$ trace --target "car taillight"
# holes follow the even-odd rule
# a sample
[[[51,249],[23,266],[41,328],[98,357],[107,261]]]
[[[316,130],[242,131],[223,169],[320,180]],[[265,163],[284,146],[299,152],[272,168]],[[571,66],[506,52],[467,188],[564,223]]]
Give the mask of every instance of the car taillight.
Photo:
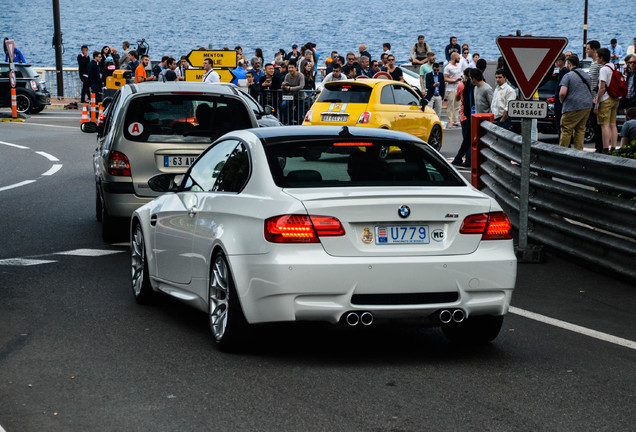
[[[360,116],[357,122],[359,124],[368,124],[370,121],[371,116],[371,112],[367,111],[364,111]]]
[[[313,113],[313,110],[310,109],[306,114],[304,120],[306,122],[311,122],[312,117]]]
[[[31,88],[35,91],[39,90],[38,89],[38,86],[36,82],[32,80],[30,82]]]
[[[109,174],[115,176],[131,176],[130,166],[128,158],[122,153],[117,151],[111,151],[108,158],[107,165]]]
[[[555,98],[551,97],[546,99],[547,103],[554,103],[554,99]]]
[[[319,243],[319,236],[341,236],[345,234],[344,228],[338,219],[324,216],[313,216],[293,214],[272,217],[266,220],[264,226],[264,233],[267,241],[275,243]]]
[[[507,216],[502,212],[492,212],[487,214],[486,213],[469,215],[464,220],[460,229],[460,234],[482,234],[482,240],[493,240],[512,239],[511,229],[512,230],[511,224]]]

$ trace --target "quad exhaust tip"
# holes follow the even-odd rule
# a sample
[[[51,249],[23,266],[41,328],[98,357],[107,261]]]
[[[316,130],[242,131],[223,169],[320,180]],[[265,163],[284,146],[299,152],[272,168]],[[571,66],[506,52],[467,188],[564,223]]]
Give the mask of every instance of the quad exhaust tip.
[[[360,314],[356,312],[350,312],[346,315],[345,320],[348,325],[352,327],[356,326],[360,323],[364,326],[370,326],[374,320],[374,315],[370,312],[367,311]]]
[[[465,318],[465,312],[461,309],[448,310],[444,309],[439,314],[439,319],[442,324],[447,324],[452,322],[459,323],[463,322]]]

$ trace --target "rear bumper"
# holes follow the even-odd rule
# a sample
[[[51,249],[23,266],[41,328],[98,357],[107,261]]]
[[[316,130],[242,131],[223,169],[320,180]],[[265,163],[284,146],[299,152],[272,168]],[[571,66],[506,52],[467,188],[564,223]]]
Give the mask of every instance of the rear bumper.
[[[140,197],[134,193],[133,183],[128,182],[101,182],[102,196],[109,215],[113,217],[130,218],[135,210],[145,204],[153,200],[153,197]]]
[[[319,245],[299,254],[297,248],[290,249],[289,255],[282,247],[277,246],[274,254],[230,256],[229,260],[246,319],[251,323],[308,320],[337,323],[347,311],[371,311],[376,318],[399,319],[427,318],[446,308],[462,308],[467,315],[503,315],[507,313],[516,279],[516,260],[511,241],[484,242],[474,253],[466,255],[419,257],[333,257],[326,254]]]

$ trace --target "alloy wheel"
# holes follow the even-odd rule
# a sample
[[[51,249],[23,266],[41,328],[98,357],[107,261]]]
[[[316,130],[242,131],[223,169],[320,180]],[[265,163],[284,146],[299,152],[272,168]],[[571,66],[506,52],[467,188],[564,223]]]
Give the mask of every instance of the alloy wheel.
[[[215,339],[219,342],[224,336],[227,328],[229,304],[229,291],[230,277],[228,265],[225,259],[222,255],[218,255],[215,259],[210,279],[209,296],[209,317],[211,330]]]

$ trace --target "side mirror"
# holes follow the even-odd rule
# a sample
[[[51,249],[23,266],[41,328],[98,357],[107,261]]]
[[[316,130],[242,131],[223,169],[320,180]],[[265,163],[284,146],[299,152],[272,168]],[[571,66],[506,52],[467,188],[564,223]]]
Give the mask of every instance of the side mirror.
[[[95,133],[98,131],[98,127],[96,123],[92,122],[85,122],[80,125],[80,128],[82,132],[87,133]]]
[[[178,186],[182,179],[185,174],[173,173],[162,173],[152,177],[148,180],[148,184],[151,190],[162,193],[169,192],[175,192],[178,190]]]
[[[264,107],[264,111],[265,115],[270,115],[274,112],[274,108],[273,107],[269,105],[265,105]]]

